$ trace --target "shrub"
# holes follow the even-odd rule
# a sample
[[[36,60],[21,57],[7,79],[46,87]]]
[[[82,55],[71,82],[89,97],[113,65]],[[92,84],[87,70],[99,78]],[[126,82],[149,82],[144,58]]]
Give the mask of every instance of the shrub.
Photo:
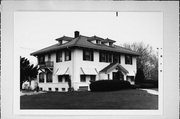
[[[135,83],[137,84],[143,82],[145,79],[144,73],[142,69],[138,69],[135,77]]]
[[[94,91],[112,91],[124,89],[130,89],[131,88],[131,84],[127,81],[113,80],[98,80],[100,81],[91,82],[90,86],[90,90],[93,92]]]

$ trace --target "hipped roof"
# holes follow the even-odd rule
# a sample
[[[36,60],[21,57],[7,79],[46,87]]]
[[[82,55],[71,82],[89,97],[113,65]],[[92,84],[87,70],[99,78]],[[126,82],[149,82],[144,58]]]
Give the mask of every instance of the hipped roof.
[[[133,55],[137,56],[140,54],[136,52],[125,48],[120,46],[115,45],[113,46],[109,46],[102,44],[95,44],[90,41],[89,42],[89,38],[93,38],[94,37],[89,37],[80,35],[80,36],[76,38],[66,37],[61,37],[59,40],[62,38],[68,40],[69,40],[69,42],[62,44],[57,43],[57,44],[47,47],[32,53],[30,54],[35,56],[51,52],[55,52],[55,51],[63,49],[76,47],[83,48],[87,48],[97,50],[101,50],[105,51],[116,52],[120,53]],[[57,38],[56,40],[58,40]]]

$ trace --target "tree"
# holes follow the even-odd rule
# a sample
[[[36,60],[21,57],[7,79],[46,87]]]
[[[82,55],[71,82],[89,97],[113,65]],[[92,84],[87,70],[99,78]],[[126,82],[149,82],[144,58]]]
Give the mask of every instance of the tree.
[[[34,77],[35,79],[38,73],[38,67],[33,65],[32,63],[31,65],[28,59],[24,57],[20,57],[20,89],[22,89],[22,85],[24,81],[28,81],[31,82],[31,80],[33,80]]]
[[[142,70],[144,74],[145,78],[146,79],[150,79],[157,80],[158,78],[158,58],[156,54],[155,54],[153,49],[150,45],[146,45],[142,42],[135,42],[131,44],[124,43],[126,44],[123,44],[124,47],[137,52],[141,55],[138,57],[137,58],[137,71],[140,70],[140,71]]]
[[[136,84],[141,83],[145,80],[145,78],[144,73],[142,69],[138,69],[135,77],[135,82]]]

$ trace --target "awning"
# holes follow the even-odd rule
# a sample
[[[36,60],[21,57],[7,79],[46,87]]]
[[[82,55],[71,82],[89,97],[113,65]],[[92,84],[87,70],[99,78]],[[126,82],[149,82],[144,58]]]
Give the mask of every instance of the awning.
[[[97,75],[98,73],[96,68],[82,68],[81,66],[80,70],[81,68],[81,73],[79,74],[90,75]]]
[[[68,75],[69,73],[69,67],[67,68],[58,68],[55,74],[58,75]]]

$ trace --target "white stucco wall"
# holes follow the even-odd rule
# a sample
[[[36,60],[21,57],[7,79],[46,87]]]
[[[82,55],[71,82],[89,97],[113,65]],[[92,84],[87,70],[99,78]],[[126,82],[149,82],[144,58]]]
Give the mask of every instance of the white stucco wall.
[[[81,67],[83,68],[95,70],[95,68],[96,68],[98,72],[110,64],[111,63],[99,62],[99,52],[95,51],[94,52],[94,61],[83,61],[83,50],[81,49],[73,49],[71,52],[71,60],[69,61],[65,61],[65,55],[63,51],[62,54],[62,62],[56,62],[56,55],[55,53],[51,54],[51,61],[55,62],[54,63],[53,74],[53,82],[51,83],[46,83],[46,76],[44,77],[45,79],[45,83],[39,83],[39,87],[43,88],[44,90],[48,90],[48,88],[51,88],[53,92],[54,91],[56,90],[54,89],[59,87],[59,91],[61,91],[61,88],[66,88],[66,91],[68,87],[68,83],[66,82],[67,83],[58,82],[58,75],[56,75],[56,72],[58,68],[62,69],[66,69],[69,68],[69,74],[71,78],[72,82],[72,88],[73,86],[75,90],[79,90],[79,86],[89,86],[90,81],[89,83],[90,78],[87,78],[86,82],[81,82],[80,79]],[[121,55],[121,65],[130,73],[126,74],[130,76],[135,76],[136,72],[136,59],[134,56],[132,60],[133,61],[132,65],[129,65],[125,64],[125,56],[123,55]],[[108,75],[102,74],[98,74],[97,72],[96,76],[96,80],[103,79],[108,79]],[[45,61],[48,61],[48,55],[45,56]],[[110,79],[112,79],[112,73],[108,73],[110,74]],[[126,79],[126,75],[123,76],[125,76],[124,79]],[[39,80],[39,75],[38,78]]]

